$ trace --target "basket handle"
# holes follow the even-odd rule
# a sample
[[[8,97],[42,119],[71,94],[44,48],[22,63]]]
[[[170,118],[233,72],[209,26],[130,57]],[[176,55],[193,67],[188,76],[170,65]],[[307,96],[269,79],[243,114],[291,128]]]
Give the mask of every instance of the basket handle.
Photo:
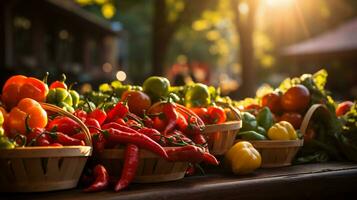
[[[314,114],[318,112],[319,111],[326,113],[326,115],[328,114],[328,110],[325,105],[321,104],[313,104],[306,113],[304,117],[300,127],[300,132],[301,130],[302,135],[306,135],[305,134]]]
[[[231,104],[219,101],[217,101],[216,104],[217,104],[224,107],[229,107],[227,108],[231,109],[235,116],[238,121],[242,120],[241,119],[241,115],[239,110],[231,105]]]
[[[79,124],[79,125],[86,137],[85,138],[85,142],[87,146],[92,146],[92,140],[91,135],[88,128],[87,127],[81,120],[72,114],[54,105],[46,103],[40,103],[43,109],[46,109],[44,110],[55,112],[72,119],[73,120]]]

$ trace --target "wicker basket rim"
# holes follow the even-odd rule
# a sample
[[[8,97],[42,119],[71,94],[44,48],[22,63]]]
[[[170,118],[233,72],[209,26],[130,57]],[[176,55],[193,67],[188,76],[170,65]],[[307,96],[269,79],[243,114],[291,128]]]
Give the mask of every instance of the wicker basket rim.
[[[88,157],[91,155],[92,151],[92,147],[88,146],[74,146],[52,147],[48,147],[45,146],[41,147],[21,147],[13,149],[1,149],[0,152],[0,158],[31,158],[52,157]]]
[[[261,145],[265,147],[267,146],[270,147],[285,147],[289,146],[294,147],[298,147],[303,146],[303,144],[304,140],[302,139],[300,140],[264,140],[248,141],[251,143],[256,147],[259,147]],[[243,140],[239,140],[235,142],[242,141]]]
[[[203,132],[206,133],[221,131],[226,131],[239,130],[242,126],[242,120],[234,120],[236,121],[231,121],[225,122],[221,124],[206,125],[206,126]]]

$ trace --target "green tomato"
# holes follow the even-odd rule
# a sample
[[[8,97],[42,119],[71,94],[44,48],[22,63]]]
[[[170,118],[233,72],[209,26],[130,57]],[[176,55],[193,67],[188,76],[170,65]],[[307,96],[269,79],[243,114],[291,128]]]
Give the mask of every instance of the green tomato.
[[[168,79],[164,77],[155,76],[151,76],[144,81],[143,86],[143,91],[150,96],[150,97],[153,102],[157,101],[162,97],[166,97],[169,93],[170,83]]]
[[[206,85],[200,83],[196,83],[188,87],[185,94],[185,103],[187,107],[204,107],[209,105],[210,103],[211,98],[210,95],[208,88]]]
[[[13,149],[15,148],[15,144],[9,140],[6,136],[2,136],[1,138],[0,136],[0,149]]]

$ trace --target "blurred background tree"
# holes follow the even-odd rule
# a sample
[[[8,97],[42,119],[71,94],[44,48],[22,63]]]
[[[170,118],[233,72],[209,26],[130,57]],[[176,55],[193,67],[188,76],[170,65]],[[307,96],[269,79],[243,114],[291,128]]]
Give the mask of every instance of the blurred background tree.
[[[127,40],[128,47],[128,66],[123,66],[132,82],[141,83],[144,78],[151,74],[162,75],[167,75],[173,64],[183,60],[188,63],[197,62],[208,66],[210,83],[223,88],[233,96],[251,96],[261,82],[268,82],[274,85],[288,74],[294,74],[302,72],[299,68],[281,58],[281,50],[288,45],[313,37],[325,31],[335,27],[357,16],[357,1],[351,0],[222,0],[211,0],[207,1],[193,0],[139,0],[135,1],[125,0],[116,1],[110,0],[75,0],[84,8],[104,18],[122,23]]]

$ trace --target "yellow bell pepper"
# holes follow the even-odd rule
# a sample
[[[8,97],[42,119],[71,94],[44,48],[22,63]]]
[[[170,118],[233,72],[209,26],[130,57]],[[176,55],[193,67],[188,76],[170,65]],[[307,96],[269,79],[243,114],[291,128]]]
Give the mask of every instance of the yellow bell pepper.
[[[227,163],[229,167],[230,167],[234,174],[245,174],[250,173],[261,166],[261,156],[259,152],[254,148],[252,144],[246,141],[242,141],[237,143],[225,154],[226,165]]]
[[[289,122],[285,121],[280,121],[272,126],[268,131],[268,135],[269,139],[274,140],[293,140],[297,139],[297,134],[295,130],[291,124]]]

